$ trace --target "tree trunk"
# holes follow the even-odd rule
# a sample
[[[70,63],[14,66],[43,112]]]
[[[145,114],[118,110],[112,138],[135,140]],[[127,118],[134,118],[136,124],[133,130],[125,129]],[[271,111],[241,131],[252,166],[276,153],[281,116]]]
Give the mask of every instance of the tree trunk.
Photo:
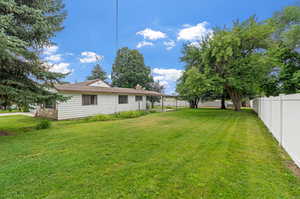
[[[151,107],[153,110],[154,106],[154,101],[151,101]]]
[[[195,109],[199,108],[198,107],[197,99],[193,99],[195,100],[191,100],[189,101],[190,107],[190,108]]]
[[[226,95],[222,94],[221,103],[221,109],[225,110],[226,109],[225,100],[225,96]]]
[[[228,93],[229,94],[234,106],[234,110],[236,111],[240,111],[241,109],[241,98],[240,94],[236,91],[237,90],[231,87],[227,86],[226,85],[226,89]]]

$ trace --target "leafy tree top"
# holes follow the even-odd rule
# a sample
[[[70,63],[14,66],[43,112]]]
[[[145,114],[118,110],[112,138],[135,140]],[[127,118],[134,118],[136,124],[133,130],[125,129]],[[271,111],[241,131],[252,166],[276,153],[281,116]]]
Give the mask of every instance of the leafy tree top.
[[[133,88],[138,84],[147,89],[151,88],[150,87],[150,83],[152,83],[153,79],[151,75],[151,69],[145,65],[143,55],[137,50],[132,50],[126,47],[118,50],[116,59],[115,60],[112,69],[112,84],[113,86],[129,88]]]
[[[105,71],[104,71],[100,65],[101,64],[96,64],[93,69],[91,73],[92,74],[88,76],[87,79],[87,80],[91,80],[98,79],[105,80],[107,79],[107,75]]]

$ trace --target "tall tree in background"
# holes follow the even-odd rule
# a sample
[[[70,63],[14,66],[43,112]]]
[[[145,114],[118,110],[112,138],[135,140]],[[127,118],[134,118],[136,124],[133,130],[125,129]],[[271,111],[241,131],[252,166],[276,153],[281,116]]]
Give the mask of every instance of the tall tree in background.
[[[94,67],[92,71],[91,70],[91,75],[87,77],[87,80],[93,80],[98,79],[105,80],[107,79],[107,75],[105,71],[104,71],[99,63],[97,63]]]
[[[268,20],[268,21],[271,25],[275,27],[275,32],[273,36],[274,36],[275,40],[278,40],[285,44],[285,46],[291,49],[296,49],[300,47],[300,6],[287,6],[281,11],[275,13],[273,17]]]
[[[208,42],[212,35],[209,35],[205,38],[203,38],[202,42],[199,42],[199,46],[191,45],[185,45],[183,51],[183,56],[181,57],[181,61],[185,62],[185,73],[181,78],[177,85],[177,91],[182,95],[186,95],[182,98],[189,100],[188,99],[196,98],[201,98],[201,101],[206,101],[218,99],[221,99],[221,109],[226,109],[225,100],[229,98],[229,97],[222,83],[215,75],[211,75],[207,73],[207,69],[203,58],[204,54],[204,48],[199,48],[202,44]],[[199,69],[195,72],[202,74],[202,78],[206,78],[205,82],[210,84],[206,84],[206,89],[200,91],[202,92],[197,94],[195,93],[190,93],[184,90],[184,85],[188,75],[193,73],[187,73],[191,68],[195,68]],[[199,86],[203,87],[204,85],[199,83]],[[191,100],[190,103],[191,104],[196,100]],[[196,80],[193,84],[197,84]],[[196,105],[192,105],[192,107]]]
[[[285,94],[289,94],[293,93],[300,92],[300,56],[299,52],[300,42],[300,6],[288,6],[281,11],[275,13],[273,17],[266,21],[275,28],[275,32],[272,36],[272,40],[277,43],[273,48],[269,50],[268,56],[270,57],[274,64],[274,68],[272,72],[266,77],[263,86],[264,95],[271,96],[271,95],[275,96],[281,93]]]
[[[190,105],[190,108],[198,108],[198,105],[201,99],[210,91],[211,87],[211,80],[207,78],[207,77],[204,73],[200,73],[198,68],[194,67],[191,67],[191,68],[184,72],[177,85],[176,91],[178,92],[181,98],[188,101]]]
[[[151,69],[145,65],[143,55],[137,50],[132,50],[126,47],[119,50],[118,50],[116,59],[115,60],[112,69],[112,85],[114,86],[128,88],[133,88],[138,84],[143,87],[147,89],[150,89],[150,84],[153,83],[153,79],[151,75]]]
[[[56,32],[62,30],[61,24],[67,14],[63,11],[64,5],[60,0],[47,0],[31,1],[17,0],[4,1],[0,1],[0,89],[0,101],[5,104],[15,103],[21,106],[26,106],[30,104],[38,103],[47,100],[65,100],[62,96],[47,91],[65,75],[50,72],[48,67],[39,59],[38,51],[43,47],[51,45],[50,38],[54,37]]]

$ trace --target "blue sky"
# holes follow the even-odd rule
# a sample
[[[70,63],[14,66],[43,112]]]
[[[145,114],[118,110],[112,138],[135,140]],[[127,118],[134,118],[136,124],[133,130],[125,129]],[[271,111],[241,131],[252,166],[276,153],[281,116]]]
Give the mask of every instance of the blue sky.
[[[201,36],[211,32],[211,28],[216,27],[230,26],[233,20],[239,19],[243,20],[254,14],[261,20],[271,17],[274,12],[280,10],[285,6],[296,4],[295,0],[251,0],[246,1],[236,0],[163,0],[119,0],[119,47],[126,46],[133,49],[138,49],[144,56],[146,65],[151,66],[155,80],[160,80],[166,87],[165,92],[169,94],[173,93],[176,85],[176,80],[180,75],[184,65],[180,60],[182,45],[187,42],[192,42]],[[64,23],[65,29],[57,34],[53,41],[57,44],[46,49],[43,58],[53,65],[51,70],[59,72],[73,72],[65,79],[71,82],[80,81],[84,81],[89,74],[98,58],[104,70],[109,74],[116,54],[115,27],[115,0],[93,0],[77,1],[65,0],[66,8],[68,15]]]

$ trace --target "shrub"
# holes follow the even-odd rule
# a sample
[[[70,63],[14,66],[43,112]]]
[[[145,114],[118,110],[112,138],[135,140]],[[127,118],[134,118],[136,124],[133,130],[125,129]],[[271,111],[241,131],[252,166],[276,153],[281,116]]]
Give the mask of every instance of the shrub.
[[[36,126],[36,129],[40,130],[41,129],[45,129],[50,128],[51,124],[52,123],[48,120],[44,119],[45,120],[41,120]]]
[[[86,118],[85,121],[107,121],[120,119],[133,118],[139,117],[150,113],[154,113],[157,112],[152,110],[150,111],[131,111],[121,112],[109,115],[103,114],[101,114]]]
[[[129,118],[133,118],[142,116],[147,114],[149,112],[143,111],[125,111],[127,112],[122,112],[115,114],[117,118],[123,118],[121,119]]]
[[[88,118],[90,119],[87,120],[92,121],[103,121],[114,120],[114,116],[113,115],[109,115],[99,114],[100,115],[96,115]]]

